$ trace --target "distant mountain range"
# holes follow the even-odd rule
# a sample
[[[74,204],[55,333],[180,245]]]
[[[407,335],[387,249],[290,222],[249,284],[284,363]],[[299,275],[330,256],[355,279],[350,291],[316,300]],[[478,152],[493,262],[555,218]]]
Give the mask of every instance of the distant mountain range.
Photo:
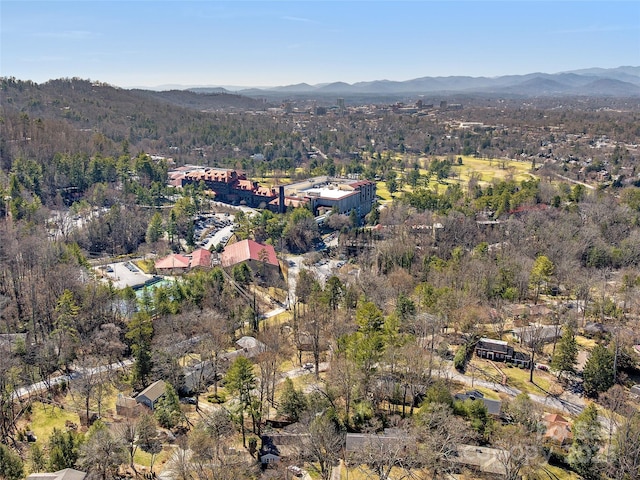
[[[640,66],[623,66],[609,69],[595,68],[550,74],[538,73],[492,77],[451,76],[447,77],[425,77],[404,81],[379,80],[375,81],[353,83],[337,82],[318,85],[311,85],[304,83],[285,86],[241,89],[216,87],[191,87],[185,89],[200,93],[233,93],[249,97],[288,98],[319,96],[398,96],[436,94],[496,94],[527,97],[546,96],[594,96],[631,97],[640,96]]]

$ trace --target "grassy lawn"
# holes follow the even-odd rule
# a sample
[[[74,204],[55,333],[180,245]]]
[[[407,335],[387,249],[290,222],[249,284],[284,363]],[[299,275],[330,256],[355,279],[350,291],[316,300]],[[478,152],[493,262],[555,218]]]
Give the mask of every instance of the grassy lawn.
[[[508,385],[515,387],[525,392],[540,394],[542,389],[543,391],[548,392],[554,382],[549,374],[538,370],[534,371],[534,384],[529,382],[529,376],[530,374],[528,369],[522,369],[515,367],[508,367],[503,369],[503,371],[507,377],[507,381]]]
[[[142,270],[145,274],[149,274],[153,273],[154,263],[152,260],[145,260],[141,259],[134,262],[136,266]]]
[[[597,344],[595,340],[584,337],[585,336],[576,335],[575,339],[579,347],[583,348],[590,351],[594,348]]]
[[[443,192],[452,184],[460,184],[464,190],[472,175],[476,177],[480,185],[486,186],[494,182],[510,178],[518,182],[531,179],[537,177],[530,170],[530,163],[499,159],[480,158],[456,155],[456,161],[452,167],[450,177],[440,182],[433,176],[427,187],[439,193]],[[390,202],[393,198],[388,189],[385,181],[378,181],[376,185],[376,191],[381,203]],[[427,164],[434,159],[442,160],[447,157],[421,157],[416,161],[421,167],[418,172],[425,178],[428,174]],[[398,192],[398,196],[403,192],[410,192],[414,189],[405,183],[402,190]],[[399,177],[408,175],[409,167],[403,172],[397,171]],[[463,160],[462,165],[458,165],[457,160],[461,156]],[[412,165],[416,159],[406,163]]]
[[[154,471],[157,472],[161,471],[162,466],[170,457],[173,449],[165,446],[162,451],[158,454],[154,460]],[[137,466],[141,466],[145,467],[150,468],[151,462],[151,455],[138,448],[134,456],[134,462]]]
[[[535,176],[529,173],[531,166],[529,162],[521,162],[498,159],[479,158],[468,156],[461,156],[463,160],[462,165],[454,164],[453,169],[456,173],[456,177],[460,178],[460,181],[468,181],[472,173],[480,175],[480,182],[489,183],[495,180],[504,180],[511,175],[515,181],[529,180]]]
[[[378,181],[376,184],[376,195],[381,203],[389,203],[392,199],[391,195],[386,185],[386,182],[382,181]]]
[[[541,474],[542,479],[548,477],[547,471],[551,474],[554,479],[561,480],[580,480],[582,477],[577,474],[573,472],[569,472],[556,466],[546,465],[540,469],[542,470]]]
[[[38,442],[42,445],[46,443],[51,435],[55,427],[59,430],[66,430],[65,423],[68,421],[72,422],[79,426],[79,417],[77,413],[62,409],[58,407],[38,402],[34,402],[32,406],[32,411],[29,417],[29,422],[26,429],[34,432],[38,439]]]
[[[340,479],[359,480],[370,480],[378,477],[364,466],[347,467],[341,463],[340,467],[335,467],[340,469]],[[411,470],[412,474],[410,477],[407,477],[407,471],[403,469],[398,469],[394,467],[391,472],[389,478],[391,480],[397,480],[405,478],[431,478],[427,471],[418,469]]]
[[[529,382],[529,369],[522,369],[502,363],[497,363],[497,365],[507,378],[507,385],[518,389],[524,392],[539,394],[547,392],[555,383],[555,379],[549,373],[538,370],[534,372],[534,384]],[[486,361],[474,358],[471,365],[486,373],[492,378],[500,378],[496,369]],[[484,380],[489,380],[483,376],[476,374],[476,378]]]
[[[262,321],[261,323],[265,326],[269,326],[269,327],[282,325],[288,323],[292,318],[292,312],[286,311],[280,313]]]

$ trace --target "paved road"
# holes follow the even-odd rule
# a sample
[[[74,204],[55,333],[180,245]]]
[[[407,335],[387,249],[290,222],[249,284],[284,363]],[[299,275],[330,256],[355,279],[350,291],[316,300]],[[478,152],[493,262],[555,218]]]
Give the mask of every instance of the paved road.
[[[98,366],[93,368],[80,368],[69,374],[52,377],[49,382],[42,381],[20,388],[13,392],[14,399],[22,399],[26,397],[46,391],[50,387],[64,383],[69,383],[79,379],[86,375],[95,375],[110,370],[119,370],[127,367],[133,364],[133,360],[127,359],[122,361],[107,365]]]
[[[527,393],[531,400],[547,409],[554,409],[564,412],[569,415],[574,416],[580,414],[589,402],[584,398],[569,392],[564,392],[561,396],[557,397],[548,395],[547,396],[530,393]],[[445,372],[441,372],[441,376],[447,376],[452,379],[468,385],[479,386],[499,392],[505,393],[512,397],[516,396],[523,392],[517,388],[506,386],[496,383],[470,377],[457,372],[453,366],[448,366]],[[609,432],[610,430],[615,432],[616,427],[606,415],[599,414],[598,419],[602,427],[603,431]]]
[[[565,412],[571,415],[576,415],[582,411],[587,403],[583,398],[573,395],[563,394],[566,398],[551,396],[546,396],[529,393],[529,397],[535,402],[549,408],[557,409]],[[523,392],[516,388],[468,376],[458,372],[450,365],[445,373],[449,378],[468,385],[478,386],[490,389],[497,392],[504,393],[513,397],[518,395]]]
[[[286,255],[284,259],[288,264],[288,272],[287,276],[288,290],[287,298],[284,303],[284,308],[288,310],[295,304],[296,299],[295,294],[300,268],[304,257],[300,255]]]

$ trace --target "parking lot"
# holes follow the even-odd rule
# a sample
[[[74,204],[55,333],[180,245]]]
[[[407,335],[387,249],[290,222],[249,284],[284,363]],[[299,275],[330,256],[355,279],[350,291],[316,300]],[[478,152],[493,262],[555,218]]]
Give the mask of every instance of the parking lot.
[[[233,215],[226,213],[218,213],[214,214],[201,215],[196,221],[195,226],[195,234],[196,244],[200,247],[208,249],[212,246],[217,246],[219,243],[225,245],[233,233],[235,226]]]
[[[141,286],[153,278],[153,275],[146,274],[142,271],[130,261],[123,262],[111,263],[97,267],[97,269],[105,278],[109,278],[112,281],[115,288],[124,288],[128,286],[135,287]]]

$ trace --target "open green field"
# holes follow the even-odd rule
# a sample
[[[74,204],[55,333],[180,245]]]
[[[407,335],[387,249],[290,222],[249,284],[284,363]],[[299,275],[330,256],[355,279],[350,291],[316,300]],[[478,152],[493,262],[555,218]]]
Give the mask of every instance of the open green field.
[[[508,178],[512,178],[517,181],[528,180],[535,177],[530,173],[531,165],[529,162],[521,162],[508,160],[496,159],[479,158],[468,156],[461,156],[463,160],[462,165],[454,164],[452,169],[456,174],[456,179],[462,182],[468,182],[474,172],[477,175],[481,184],[487,184],[497,180],[504,180]]]
[[[472,177],[475,177],[480,185],[486,186],[496,181],[500,181],[512,179],[518,182],[536,177],[530,171],[530,163],[499,159],[478,158],[470,156],[456,156],[456,159],[460,157],[464,160],[461,165],[454,163],[451,170],[451,175],[440,184],[436,179],[432,179],[429,186],[432,188],[436,188],[446,189],[447,184],[452,184],[457,183],[464,187]],[[421,168],[420,171],[421,175],[426,175],[429,170]],[[427,165],[429,159],[422,159],[421,164]]]
[[[377,181],[376,184],[376,194],[381,204],[387,203],[391,201],[392,197],[389,191],[385,182],[383,181]]]
[[[470,156],[455,156],[456,160],[462,157],[462,165],[454,163],[449,177],[439,182],[435,177],[431,178],[428,187],[440,193],[446,190],[448,185],[460,184],[465,190],[471,178],[475,178],[479,185],[486,186],[498,181],[502,181],[511,179],[519,182],[537,177],[530,172],[531,166],[529,162],[522,162],[500,159],[477,158]],[[388,189],[385,181],[377,181],[376,186],[376,193],[381,203],[387,203],[404,192],[410,192],[414,189],[407,184],[392,196]],[[420,166],[420,174],[425,178],[428,174],[428,163],[434,159],[442,160],[446,157],[421,157],[416,161]],[[403,172],[397,171],[399,177],[408,174],[408,169]]]
[[[28,418],[28,422],[25,426],[25,430],[32,430],[37,437],[39,442],[47,442],[54,429],[62,430],[66,430],[65,425],[68,420],[79,426],[79,418],[78,414],[69,410],[63,409],[57,406],[46,404],[39,402],[34,402],[32,406],[31,412]]]
[[[555,382],[555,377],[548,373],[537,369],[534,373],[534,383],[529,383],[529,370],[516,367],[501,363],[497,363],[498,367],[507,378],[507,385],[514,387],[524,392],[538,394],[548,392]],[[494,378],[498,376],[496,369],[484,360],[473,358],[472,365],[478,369],[485,372],[489,375]]]

